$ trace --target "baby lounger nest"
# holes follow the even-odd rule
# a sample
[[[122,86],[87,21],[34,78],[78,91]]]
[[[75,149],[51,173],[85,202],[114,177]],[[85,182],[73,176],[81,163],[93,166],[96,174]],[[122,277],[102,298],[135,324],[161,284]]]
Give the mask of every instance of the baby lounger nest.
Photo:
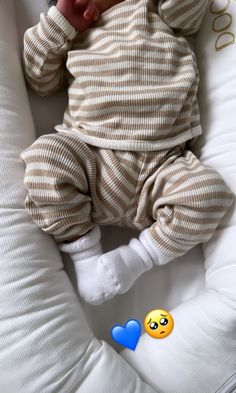
[[[230,209],[211,240],[203,246],[199,246],[174,263],[158,268],[142,277],[128,293],[96,308],[80,302],[64,269],[62,258],[53,239],[41,231],[32,221],[23,205],[26,193],[23,182],[24,167],[19,154],[38,137],[40,132],[49,133],[58,121],[58,113],[62,113],[65,97],[61,92],[55,98],[43,100],[34,96],[32,92],[27,95],[21,64],[21,48],[23,31],[38,21],[39,13],[47,10],[44,0],[1,0],[0,5],[0,92],[1,184],[0,202],[1,212],[0,338],[0,390],[5,393],[121,393],[233,393],[236,388],[236,216],[235,204]],[[197,54],[201,77],[199,96],[200,108],[204,134],[193,148],[204,164],[214,167],[219,172],[232,191],[236,192],[236,135],[235,131],[236,79],[235,61],[236,5],[234,1],[211,0],[200,32],[197,39]],[[165,340],[155,340],[146,334],[142,335],[135,351],[125,350],[118,353],[109,333],[114,322],[122,324],[129,318],[142,319],[152,308],[166,308],[172,313],[175,323],[174,331]],[[116,228],[103,228],[103,244],[109,249],[115,245],[127,243],[129,231]],[[44,113],[51,113],[47,119]]]

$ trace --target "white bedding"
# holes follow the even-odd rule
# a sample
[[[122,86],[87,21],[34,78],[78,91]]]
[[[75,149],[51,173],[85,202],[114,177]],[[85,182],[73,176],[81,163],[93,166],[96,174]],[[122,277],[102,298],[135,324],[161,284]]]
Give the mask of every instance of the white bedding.
[[[38,22],[39,12],[47,9],[44,0],[15,0],[17,12],[18,34],[14,20],[14,0],[1,0],[0,5],[0,87],[1,189],[0,196],[1,220],[1,231],[0,320],[0,389],[7,393],[32,393],[36,392],[69,393],[79,392],[114,393],[118,392],[143,393],[155,392],[172,393],[195,393],[232,392],[220,387],[226,384],[231,387],[235,384],[236,360],[236,296],[235,207],[228,213],[211,242],[204,246],[207,291],[205,287],[204,262],[201,246],[196,247],[183,257],[169,264],[146,273],[127,294],[118,297],[99,307],[80,305],[64,272],[61,257],[52,238],[37,228],[23,208],[25,193],[23,182],[24,169],[19,157],[21,151],[33,142],[36,137],[42,134],[52,132],[54,125],[60,122],[66,100],[65,91],[44,100],[30,92],[29,97],[36,128],[35,134],[20,66],[17,39],[22,43],[22,35],[26,28]],[[200,106],[205,134],[195,149],[205,163],[214,166],[222,175],[231,188],[236,192],[235,123],[236,82],[235,67],[235,43],[231,41],[236,29],[236,2],[228,1],[228,9],[224,10],[226,1],[209,1],[209,9],[199,36],[197,49],[202,78],[200,93]],[[116,323],[123,324],[128,318],[135,318],[141,321],[149,310],[157,307],[171,309],[177,323],[173,333],[166,340],[155,340],[144,334],[134,352],[126,350],[122,354],[150,386],[142,382],[138,375],[107,343],[120,350],[110,337],[110,329]],[[108,250],[114,246],[126,242],[132,235],[131,231],[118,228],[103,228],[103,247]],[[211,31],[226,27],[230,20],[226,12],[232,17],[231,26],[219,32]],[[66,266],[73,282],[73,274],[66,260]],[[231,34],[219,37],[224,31]],[[216,39],[218,51],[214,51]]]

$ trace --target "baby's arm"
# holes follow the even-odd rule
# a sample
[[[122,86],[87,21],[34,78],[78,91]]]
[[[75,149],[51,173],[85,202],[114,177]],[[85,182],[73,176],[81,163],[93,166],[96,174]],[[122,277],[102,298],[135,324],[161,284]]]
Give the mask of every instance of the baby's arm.
[[[164,22],[172,28],[177,30],[181,34],[185,36],[189,36],[193,35],[198,31],[207,8],[208,0],[159,0],[158,7],[158,13]]]
[[[40,21],[37,25],[30,28],[25,32],[24,37],[23,65],[26,79],[32,89],[42,96],[46,96],[52,94],[63,85],[65,74],[65,69],[64,62],[68,51],[71,47],[73,38],[76,36],[77,32],[64,17],[54,5],[49,10],[47,14],[40,14]]]
[[[40,21],[37,25],[30,28],[24,33],[24,42],[23,63],[26,79],[32,89],[42,96],[47,96],[52,94],[62,86],[65,80],[66,67],[65,66],[65,61],[67,53],[71,48],[74,39],[78,32],[83,30],[91,24],[99,16],[91,6],[92,0],[59,0],[57,5],[50,8],[47,14],[40,14]]]

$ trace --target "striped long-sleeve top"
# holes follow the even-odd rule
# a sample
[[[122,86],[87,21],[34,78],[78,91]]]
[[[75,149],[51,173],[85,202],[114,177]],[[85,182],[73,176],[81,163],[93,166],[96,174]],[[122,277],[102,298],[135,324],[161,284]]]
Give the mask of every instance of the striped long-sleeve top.
[[[195,54],[193,48],[192,39],[199,28],[207,7],[207,0],[125,0],[104,12],[98,21],[83,32],[77,32],[54,5],[46,14],[41,14],[39,23],[26,31],[24,37],[24,50],[23,63],[27,81],[35,91],[44,96],[52,94],[68,81],[68,103],[64,114],[63,123],[55,127],[56,131],[75,132],[86,143],[104,148],[135,151],[150,151],[170,148],[202,134],[197,97],[199,76]]]

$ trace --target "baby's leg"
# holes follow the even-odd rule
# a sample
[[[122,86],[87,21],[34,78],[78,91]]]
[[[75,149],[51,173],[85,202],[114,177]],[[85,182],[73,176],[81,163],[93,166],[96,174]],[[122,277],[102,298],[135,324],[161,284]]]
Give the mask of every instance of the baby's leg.
[[[24,184],[28,192],[24,204],[35,223],[46,233],[53,235],[57,243],[73,240],[76,236],[82,236],[95,226],[91,220],[91,194],[89,179],[96,179],[96,167],[93,155],[89,148],[76,137],[60,133],[55,133],[41,136],[33,144],[21,153],[21,159],[24,161],[26,168],[24,180]]]
[[[58,244],[61,251],[70,254],[76,271],[79,292],[83,298],[91,303],[96,304],[112,297],[120,290],[120,282],[125,283],[130,281],[129,270],[126,275],[116,262],[117,257],[103,260],[100,256],[102,256],[100,228],[92,221],[92,198],[99,218],[111,222],[114,218],[118,219],[123,216],[126,208],[126,200],[130,200],[128,193],[124,201],[122,185],[125,181],[129,172],[130,180],[127,184],[127,190],[133,195],[133,184],[137,168],[124,167],[112,152],[107,152],[95,157],[95,149],[92,150],[77,137],[60,133],[55,133],[39,137],[29,148],[22,152],[21,157],[26,167],[24,182],[28,192],[25,202],[25,206],[35,223],[46,233],[53,235]],[[138,268],[137,258],[130,258],[130,253],[125,251],[124,260],[131,259],[134,270]],[[142,273],[146,268],[140,258]]]
[[[170,166],[163,166],[163,170],[159,173],[159,184],[162,184],[161,197],[156,200],[153,205],[153,216],[156,221],[151,227],[143,231],[142,235],[142,239],[149,243],[156,254],[156,264],[164,264],[179,256],[183,255],[193,247],[200,243],[207,242],[213,235],[216,229],[234,201],[234,195],[224,181],[218,172],[212,168],[203,165],[191,151],[185,150],[182,156],[178,157]]]
[[[193,247],[200,243],[206,242],[211,238],[222,219],[234,201],[234,195],[225,183],[219,173],[212,168],[204,166],[191,151],[185,150],[182,155],[173,160],[169,159],[157,170],[157,176],[152,187],[152,202],[147,196],[148,191],[142,197],[146,204],[150,203],[152,206],[152,213],[155,223],[149,228],[144,229],[141,233],[138,241],[136,238],[136,251],[140,246],[148,252],[151,258],[153,265],[163,265],[176,258],[183,255]],[[111,252],[119,258],[120,248]],[[139,203],[143,206],[143,200]],[[107,258],[104,255],[100,258]]]
[[[120,247],[99,257],[97,263],[110,270],[118,285],[111,290],[109,297],[126,292],[133,284],[138,277],[154,265],[162,265],[182,255],[199,243],[205,242],[210,239],[234,200],[234,196],[221,177],[214,169],[202,165],[193,153],[186,150],[183,155],[174,160],[169,165],[165,163],[159,168],[157,177],[152,189],[152,196],[157,195],[157,199],[153,201],[147,199],[146,204],[152,204],[153,217],[156,221],[151,227],[143,230],[138,239],[132,239],[128,245]],[[99,303],[106,299],[101,297]]]
[[[55,133],[42,136],[35,141],[32,145],[22,152],[21,157],[26,167],[24,182],[26,188],[28,192],[24,205],[35,223],[46,233],[53,235],[61,250],[65,252],[76,253],[76,259],[73,261],[78,281],[82,282],[82,293],[83,291],[83,285],[90,277],[94,277],[94,264],[102,253],[101,243],[100,240],[101,236],[99,227],[94,225],[91,220],[91,193],[96,194],[96,164],[94,159],[94,155],[87,146],[76,137],[69,135]],[[79,273],[79,266],[84,273],[84,266],[87,267],[87,277]]]

